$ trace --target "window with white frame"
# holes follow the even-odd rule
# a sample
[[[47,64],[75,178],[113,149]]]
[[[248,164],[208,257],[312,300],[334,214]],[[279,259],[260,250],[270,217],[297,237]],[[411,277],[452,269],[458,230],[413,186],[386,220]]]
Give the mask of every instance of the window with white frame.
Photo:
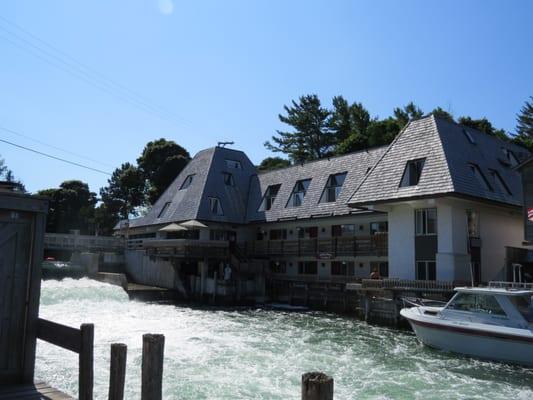
[[[437,235],[437,208],[426,208],[424,209],[419,209],[415,210],[415,232],[417,236],[428,235]]]
[[[218,198],[214,197],[209,197],[209,205],[211,213],[215,215],[223,215],[223,212],[222,207]]]
[[[306,193],[312,179],[305,179],[297,181],[290,196],[286,207],[297,207],[301,206],[305,197]]]
[[[436,261],[416,261],[416,280],[436,280]]]
[[[422,159],[411,160],[407,162],[400,184],[400,187],[417,186],[422,174],[423,169],[425,162],[426,158],[420,158]]]
[[[343,173],[333,174],[329,176],[326,185],[322,194],[319,202],[322,203],[331,202],[335,202],[339,198],[347,173],[345,172]]]
[[[388,231],[388,222],[386,221],[381,221],[377,222],[371,222],[370,225],[370,234],[372,235],[376,234],[387,233]]]
[[[259,208],[259,211],[267,211],[271,209],[281,186],[281,184],[275,184],[277,185],[272,185],[268,186],[266,190]]]

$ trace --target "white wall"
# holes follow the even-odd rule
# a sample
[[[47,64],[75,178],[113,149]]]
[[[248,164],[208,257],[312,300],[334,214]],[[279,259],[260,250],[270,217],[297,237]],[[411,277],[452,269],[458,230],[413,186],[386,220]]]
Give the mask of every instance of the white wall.
[[[389,273],[389,278],[415,279],[414,231],[414,210],[410,205],[405,204],[391,206],[388,216],[388,226],[389,230],[388,247]]]
[[[129,250],[125,252],[126,262],[126,273],[132,278],[134,282],[147,285],[151,285],[166,288],[175,288],[176,274],[172,265],[169,261],[163,261],[159,259],[152,261],[149,257],[145,255],[144,250]]]

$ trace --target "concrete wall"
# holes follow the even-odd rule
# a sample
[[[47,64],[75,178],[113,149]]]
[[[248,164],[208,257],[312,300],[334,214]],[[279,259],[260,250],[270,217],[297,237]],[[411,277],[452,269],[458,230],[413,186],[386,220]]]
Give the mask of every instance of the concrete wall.
[[[125,252],[126,264],[126,271],[128,275],[134,282],[138,283],[166,288],[175,288],[177,279],[176,273],[170,261],[164,261],[160,259],[152,260],[147,256],[145,255],[143,250],[129,250]]]

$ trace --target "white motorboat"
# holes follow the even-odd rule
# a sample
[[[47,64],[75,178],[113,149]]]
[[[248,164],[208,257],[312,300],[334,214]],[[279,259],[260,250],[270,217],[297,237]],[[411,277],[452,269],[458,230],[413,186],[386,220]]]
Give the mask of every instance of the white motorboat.
[[[420,306],[401,309],[401,315],[407,319],[419,340],[425,345],[442,350],[487,359],[533,366],[533,287],[513,287],[513,284],[492,283],[487,287],[455,287],[456,295],[443,307]]]

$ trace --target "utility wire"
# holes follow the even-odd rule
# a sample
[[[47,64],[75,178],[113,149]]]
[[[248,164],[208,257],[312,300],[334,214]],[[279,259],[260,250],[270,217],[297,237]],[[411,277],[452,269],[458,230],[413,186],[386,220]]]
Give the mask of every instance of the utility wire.
[[[108,167],[112,167],[112,165],[93,159],[71,151],[52,145],[46,143],[29,136],[13,130],[4,127],[0,125],[0,130],[28,139],[47,147],[72,155],[76,157],[102,165]]]
[[[14,41],[4,36],[0,37],[15,46],[26,51],[53,66],[64,71],[109,94],[144,110],[145,111],[170,122],[191,126],[187,121],[164,109],[151,103],[139,94],[129,89],[125,86],[107,77],[93,68],[87,66],[68,54],[34,35],[18,25],[0,16],[0,23],[3,21],[19,30],[30,37],[57,53],[57,55],[30,41],[4,26],[0,25],[0,29],[19,41]]]
[[[2,142],[18,148],[38,154],[46,157],[76,166],[96,172],[111,176],[111,173],[91,167],[75,162],[68,160],[55,156],[26,147],[0,138],[0,142]]]

